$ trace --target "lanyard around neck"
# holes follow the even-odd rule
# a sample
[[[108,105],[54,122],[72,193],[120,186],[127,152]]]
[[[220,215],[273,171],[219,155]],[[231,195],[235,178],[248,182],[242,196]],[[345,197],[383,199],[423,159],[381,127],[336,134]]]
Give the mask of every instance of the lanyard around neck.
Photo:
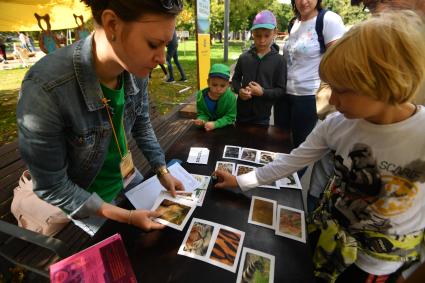
[[[109,103],[108,105],[109,100],[105,98],[105,97],[102,92],[102,102],[104,105],[108,114],[109,121],[111,125],[113,132],[115,140],[121,159],[123,159],[123,155],[120,148],[116,132],[112,119],[111,114],[109,108]],[[122,124],[124,132],[125,148],[125,152],[128,152],[128,145],[125,131],[124,122],[123,124],[124,117],[122,120]]]

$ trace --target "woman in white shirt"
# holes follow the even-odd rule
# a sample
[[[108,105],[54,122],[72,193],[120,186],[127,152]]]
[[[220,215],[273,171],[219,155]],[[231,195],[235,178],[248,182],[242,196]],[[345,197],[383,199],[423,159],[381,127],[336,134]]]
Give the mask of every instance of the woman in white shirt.
[[[319,14],[325,12],[323,20],[323,27],[322,31],[324,44],[327,49],[331,45],[344,34],[345,28],[341,17],[332,11],[326,11],[322,9],[321,4],[322,0],[292,0],[292,5],[296,18],[290,31],[289,37],[284,46],[283,52],[287,62],[287,70],[288,70],[286,95],[275,104],[275,125],[291,131],[294,147],[298,147],[305,139],[314,127],[317,121],[316,105],[315,94],[320,84],[318,69],[322,55],[316,27],[316,22],[319,17]]]

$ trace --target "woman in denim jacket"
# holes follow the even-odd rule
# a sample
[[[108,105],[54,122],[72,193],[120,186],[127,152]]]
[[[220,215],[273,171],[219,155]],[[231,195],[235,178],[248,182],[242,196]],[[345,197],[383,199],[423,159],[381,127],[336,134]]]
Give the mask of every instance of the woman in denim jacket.
[[[172,176],[165,167],[165,159],[150,122],[148,109],[147,76],[156,65],[165,63],[164,47],[172,38],[175,27],[175,18],[182,9],[181,0],[163,0],[159,1],[139,0],[83,0],[91,8],[95,22],[95,32],[85,39],[47,55],[31,68],[23,80],[17,112],[20,151],[32,175],[35,193],[41,198],[60,208],[74,219],[84,219],[97,216],[131,224],[146,230],[163,228],[150,219],[157,216],[154,212],[143,210],[125,210],[110,203],[130,181],[126,189],[143,180],[139,172],[132,170],[127,138],[132,136],[156,172],[162,185],[174,195],[176,190],[183,190],[183,184]]]

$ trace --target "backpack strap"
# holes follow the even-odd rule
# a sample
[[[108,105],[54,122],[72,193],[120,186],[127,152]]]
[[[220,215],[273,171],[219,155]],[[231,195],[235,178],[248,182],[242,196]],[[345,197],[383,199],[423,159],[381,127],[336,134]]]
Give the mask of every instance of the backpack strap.
[[[325,9],[320,9],[316,19],[316,24],[315,29],[318,36],[318,39],[320,47],[320,53],[323,54],[326,50],[326,48],[323,33],[324,23],[324,19],[325,13],[329,10]]]
[[[289,35],[294,24],[296,19],[298,18],[294,17],[289,21],[288,26],[288,33]]]

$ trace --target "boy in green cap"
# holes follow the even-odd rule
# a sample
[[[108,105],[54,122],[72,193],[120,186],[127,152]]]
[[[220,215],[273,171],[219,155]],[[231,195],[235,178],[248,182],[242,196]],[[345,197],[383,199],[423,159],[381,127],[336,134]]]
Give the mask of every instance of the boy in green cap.
[[[197,118],[194,123],[208,131],[223,127],[234,123],[236,118],[236,97],[229,87],[230,69],[227,65],[221,64],[214,64],[210,69],[208,81],[208,87],[202,90],[197,93]]]

